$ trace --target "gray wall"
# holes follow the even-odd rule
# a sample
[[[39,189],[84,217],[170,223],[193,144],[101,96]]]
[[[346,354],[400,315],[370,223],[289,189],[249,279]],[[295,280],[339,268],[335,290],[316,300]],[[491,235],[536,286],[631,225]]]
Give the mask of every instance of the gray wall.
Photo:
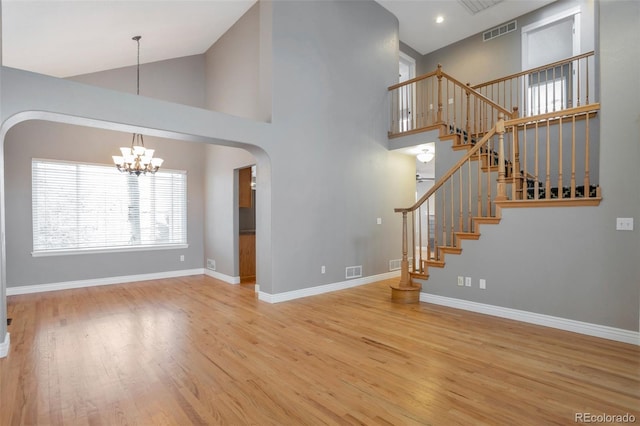
[[[615,217],[640,217],[640,176],[635,172],[640,155],[638,136],[640,132],[640,84],[637,77],[640,73],[640,62],[637,56],[628,54],[637,50],[640,39],[640,3],[633,1],[605,1],[600,4],[600,68],[602,109],[600,116],[600,178],[604,199],[599,207],[518,209],[505,209],[500,226],[482,226],[480,241],[464,241],[462,256],[446,256],[446,269],[432,268],[425,289],[429,293],[637,331],[639,327],[640,297],[640,265],[637,258],[640,248],[637,225],[632,232],[615,231]],[[473,277],[473,288],[456,287],[457,275]],[[478,290],[478,278],[487,279],[487,290]]]
[[[265,119],[261,115],[259,100],[260,70],[260,3],[258,2],[253,6],[205,53],[206,93],[206,106],[210,109],[250,119]]]
[[[32,257],[31,172],[31,158],[41,158],[107,164],[120,147],[130,145],[131,134],[43,121],[28,121],[15,126],[9,131],[5,141],[5,174],[7,287],[42,284],[180,270],[202,268],[204,202],[203,198],[205,145],[145,136],[145,146],[156,148],[156,155],[165,159],[163,168],[187,170],[188,209],[187,224],[189,246],[185,249],[179,249],[37,257]],[[179,260],[180,254],[185,256],[184,263]]]
[[[409,205],[414,198],[415,178],[411,170],[416,170],[413,157],[388,152],[386,135],[388,119],[387,87],[397,81],[398,65],[398,21],[376,2],[365,2],[279,1],[273,3],[273,143],[270,151],[273,213],[272,218],[272,244],[278,260],[274,256],[272,293],[276,293],[345,280],[345,266],[362,265],[365,276],[387,272],[389,259],[398,259],[401,254],[401,221],[392,208]],[[326,274],[320,274],[322,264],[326,266]],[[378,217],[383,219],[381,225],[375,224]]]
[[[196,107],[205,107],[205,93],[203,89],[205,82],[205,60],[203,55],[195,55],[140,65],[140,95],[153,98]],[[132,66],[71,77],[70,80],[76,81],[101,87],[136,94],[137,77],[136,66]]]

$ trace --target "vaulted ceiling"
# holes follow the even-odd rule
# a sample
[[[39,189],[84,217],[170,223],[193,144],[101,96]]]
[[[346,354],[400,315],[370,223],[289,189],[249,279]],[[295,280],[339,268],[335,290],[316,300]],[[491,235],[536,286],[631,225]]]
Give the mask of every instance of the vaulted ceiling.
[[[130,37],[141,34],[141,59],[143,63],[203,53],[221,36],[254,4],[256,0],[174,0],[152,1],[127,0],[123,1],[95,0],[2,0],[2,43],[3,65],[59,77],[76,75],[133,65],[136,61],[136,46]],[[466,37],[491,28],[549,3],[554,0],[377,0],[399,19],[401,40],[422,54],[431,52]],[[487,6],[491,6],[474,14],[471,11]],[[438,15],[445,20],[439,24],[435,21]]]

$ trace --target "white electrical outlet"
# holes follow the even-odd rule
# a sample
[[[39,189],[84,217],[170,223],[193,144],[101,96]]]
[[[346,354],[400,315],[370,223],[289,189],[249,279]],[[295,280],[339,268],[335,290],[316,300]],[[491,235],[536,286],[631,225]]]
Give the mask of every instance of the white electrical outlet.
[[[382,224],[382,218],[377,218],[377,223],[378,225]]]
[[[180,261],[183,262],[184,262],[185,258],[185,257],[184,255],[180,255]]]
[[[214,270],[216,269],[216,265],[215,260],[211,259],[207,259],[207,269]]]
[[[322,265],[321,268],[321,274],[325,274],[326,270],[325,265]]]
[[[479,288],[482,289],[486,289],[486,280],[484,279],[479,279]]]
[[[471,287],[472,283],[472,278],[470,277],[465,277],[465,286],[467,287]]]
[[[464,277],[460,276],[458,276],[458,278],[457,282],[458,286],[464,286]]]

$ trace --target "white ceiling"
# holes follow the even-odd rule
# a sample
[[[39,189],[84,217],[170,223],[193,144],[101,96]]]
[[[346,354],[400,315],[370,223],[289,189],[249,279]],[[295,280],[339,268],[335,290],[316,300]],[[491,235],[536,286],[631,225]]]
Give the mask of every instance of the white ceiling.
[[[256,0],[124,0],[2,0],[2,43],[3,65],[59,77],[65,77],[133,65],[137,59],[137,44],[130,38],[141,34],[141,62],[145,63],[203,53],[221,36],[254,4]]]
[[[143,63],[203,53],[254,4],[256,0],[114,0],[2,0],[2,43],[3,65],[59,77],[64,77],[126,66],[135,65],[137,56],[136,44],[130,38],[141,34],[141,59]],[[491,28],[549,3],[555,0],[504,0],[495,6],[471,16],[456,0],[378,0],[378,2],[398,17],[400,24],[400,39],[420,53],[425,54],[464,38]],[[436,15],[442,15],[445,19],[442,24],[435,24]],[[483,2],[490,0],[472,0]]]

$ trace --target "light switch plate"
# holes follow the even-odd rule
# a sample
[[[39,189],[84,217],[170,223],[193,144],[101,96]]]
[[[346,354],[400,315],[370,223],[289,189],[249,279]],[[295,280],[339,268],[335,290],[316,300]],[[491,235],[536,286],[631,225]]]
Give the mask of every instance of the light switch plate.
[[[616,230],[623,230],[632,231],[634,226],[633,221],[634,223],[634,218],[617,218],[616,221]]]

